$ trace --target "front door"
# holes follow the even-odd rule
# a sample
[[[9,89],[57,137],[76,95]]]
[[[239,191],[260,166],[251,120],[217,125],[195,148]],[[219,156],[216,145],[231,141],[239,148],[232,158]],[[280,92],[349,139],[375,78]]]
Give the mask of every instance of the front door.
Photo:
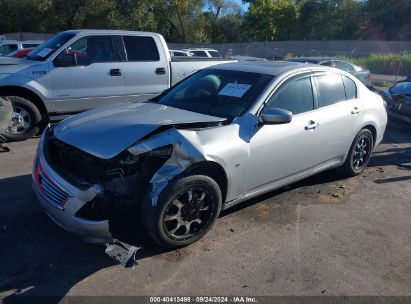
[[[279,88],[269,100],[265,107],[279,108],[291,111],[293,115],[291,122],[286,124],[274,125],[263,125],[250,140],[250,166],[248,178],[248,192],[255,192],[271,186],[274,183],[281,183],[292,179],[318,164],[318,159],[316,156],[317,143],[316,136],[316,122],[313,117],[315,116],[314,105],[314,97],[311,79],[310,75],[302,75],[289,80]]]
[[[50,73],[54,96],[56,109],[57,113],[71,113],[78,112],[97,107],[124,101],[124,82],[120,64],[116,59],[113,49],[113,44],[111,36],[87,36],[79,39],[71,44],[64,52],[70,53],[76,55],[77,63],[75,66],[65,67],[55,67],[51,62]]]

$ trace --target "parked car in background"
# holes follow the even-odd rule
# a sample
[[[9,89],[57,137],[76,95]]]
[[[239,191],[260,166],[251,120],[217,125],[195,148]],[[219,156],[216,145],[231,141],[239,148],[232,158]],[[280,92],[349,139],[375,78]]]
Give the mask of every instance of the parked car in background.
[[[144,32],[97,30],[72,30],[60,33],[30,52],[24,59],[10,58],[1,58],[0,63],[0,95],[12,102],[20,124],[9,129],[5,135],[10,140],[23,140],[32,136],[50,120],[59,120],[69,115],[93,108],[110,104],[132,101],[141,101],[157,95],[185,77],[202,68],[227,62],[227,60],[218,60],[194,58],[171,58],[166,42],[160,34]]]
[[[194,54],[190,52],[186,51],[178,50],[169,50],[171,56],[174,57],[189,57],[194,56]]]
[[[23,50],[21,49],[36,47],[42,43],[44,41],[34,40],[21,41],[13,40],[0,40],[0,56],[6,56],[11,53],[18,50]]]
[[[17,50],[7,55],[7,57],[21,58],[26,56],[29,52],[30,52],[35,48],[24,48],[26,49]]]
[[[383,96],[387,104],[387,110],[389,117],[411,124],[411,76],[408,76],[406,79],[398,82],[393,86],[383,92]]]
[[[317,64],[334,67],[340,69],[353,75],[363,82],[365,84],[370,84],[370,71],[362,68],[351,63],[337,58],[323,57],[299,57],[297,58],[291,58],[287,61],[294,62],[299,62]]]
[[[46,130],[41,137],[33,170],[33,187],[38,200],[48,215],[63,228],[93,242],[104,242],[111,238],[110,227],[115,214],[139,214],[141,218],[129,223],[129,230],[137,229],[140,221],[146,232],[161,246],[174,248],[187,245],[199,239],[207,233],[222,210],[241,202],[330,168],[341,167],[341,172],[349,176],[357,175],[366,167],[373,149],[382,140],[387,122],[387,115],[381,97],[367,89],[358,79],[347,73],[323,66],[281,62],[238,62],[211,67],[197,72],[148,102],[111,106],[93,110],[71,117]]]
[[[229,58],[234,59],[240,62],[243,61],[261,61],[263,62],[268,61],[267,59],[263,58],[248,56],[234,55]]]
[[[208,57],[217,58],[221,58],[221,56],[217,50],[209,48],[190,48],[188,49],[183,49],[183,51],[189,52],[194,54],[194,56],[201,57]]]

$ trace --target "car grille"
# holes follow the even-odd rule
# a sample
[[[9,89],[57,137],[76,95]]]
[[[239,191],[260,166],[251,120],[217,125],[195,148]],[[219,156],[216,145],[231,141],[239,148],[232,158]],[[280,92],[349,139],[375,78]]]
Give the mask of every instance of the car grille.
[[[75,182],[70,177],[75,177],[92,184],[99,182],[99,178],[103,173],[104,165],[102,161],[96,157],[93,156],[59,140],[51,136],[46,137],[44,149],[45,151],[45,156],[50,166],[60,174],[72,182]]]
[[[44,170],[40,162],[41,161],[37,161],[35,172],[35,181],[39,190],[40,195],[48,202],[52,205],[60,209],[63,209],[63,206],[66,202],[70,195],[54,182]]]

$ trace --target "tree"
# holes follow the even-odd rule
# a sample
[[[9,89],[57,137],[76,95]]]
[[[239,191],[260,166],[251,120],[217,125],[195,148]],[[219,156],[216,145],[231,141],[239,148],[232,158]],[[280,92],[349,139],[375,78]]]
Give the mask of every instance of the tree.
[[[297,21],[297,8],[293,0],[253,0],[250,5],[248,12],[245,17],[246,19],[245,24],[248,29],[251,40],[265,41],[290,39],[290,33],[294,32]]]
[[[368,0],[366,3],[366,18],[363,27],[363,33],[366,38],[377,39],[390,39],[411,40],[411,0],[397,0],[388,2],[384,0]]]
[[[317,39],[321,40],[328,39],[355,39],[358,37],[359,27],[359,23],[361,16],[362,8],[362,4],[356,0],[307,0],[303,1],[300,1],[300,14],[297,37],[300,39]]]
[[[75,28],[79,26],[81,19],[81,15],[84,11],[87,1],[87,0],[40,0],[39,3],[39,7],[42,17],[45,21],[45,27],[47,31],[52,32],[56,32],[64,30],[69,29]]]
[[[18,1],[12,0],[0,0],[0,33],[15,32],[21,32],[25,31],[30,32],[44,32],[44,25],[43,20],[39,18],[40,14],[39,6],[38,5],[38,1],[34,0],[22,0]]]

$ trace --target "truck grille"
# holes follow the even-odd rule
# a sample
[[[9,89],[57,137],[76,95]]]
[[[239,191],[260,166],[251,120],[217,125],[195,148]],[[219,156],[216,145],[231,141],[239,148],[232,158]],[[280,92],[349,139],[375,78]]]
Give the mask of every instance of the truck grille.
[[[52,180],[44,170],[41,165],[40,161],[37,161],[35,172],[35,181],[39,190],[40,195],[48,202],[55,207],[60,208],[58,209],[63,209],[63,206],[66,202],[70,195]]]

